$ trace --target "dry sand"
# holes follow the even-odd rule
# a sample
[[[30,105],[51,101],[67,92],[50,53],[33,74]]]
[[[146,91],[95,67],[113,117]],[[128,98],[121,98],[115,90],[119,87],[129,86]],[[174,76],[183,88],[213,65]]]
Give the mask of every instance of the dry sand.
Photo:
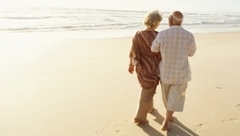
[[[165,110],[162,103],[160,85],[155,96],[155,112],[148,115],[149,124],[137,126],[133,122],[138,101],[139,93],[141,89],[137,81],[136,74],[131,75],[127,72],[128,64],[128,55],[131,44],[131,38],[92,39],[65,38],[50,34],[34,34],[30,33],[22,34],[1,34],[0,51],[0,136],[114,136],[198,136],[236,136],[240,135],[240,40],[240,32],[233,32],[229,33],[221,33],[195,34],[197,49],[196,55],[190,59],[193,80],[189,82],[185,107],[183,112],[174,114],[175,118],[171,125],[172,129],[167,133],[160,130]]]

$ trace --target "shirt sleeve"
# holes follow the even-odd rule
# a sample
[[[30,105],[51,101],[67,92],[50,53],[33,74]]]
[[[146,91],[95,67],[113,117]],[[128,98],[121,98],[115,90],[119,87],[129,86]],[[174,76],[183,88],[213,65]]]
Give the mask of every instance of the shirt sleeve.
[[[136,35],[133,37],[132,42],[131,51],[130,49],[129,58],[130,58],[133,65],[136,65],[138,63],[139,55],[139,50],[138,49],[136,39],[137,41],[137,32]]]
[[[196,50],[196,46],[194,37],[192,38],[193,40],[192,39],[190,49],[189,53],[189,57],[191,57],[195,54]]]
[[[159,52],[160,50],[161,41],[160,43],[161,32],[159,32],[156,37],[153,41],[151,47],[151,51],[154,52]]]

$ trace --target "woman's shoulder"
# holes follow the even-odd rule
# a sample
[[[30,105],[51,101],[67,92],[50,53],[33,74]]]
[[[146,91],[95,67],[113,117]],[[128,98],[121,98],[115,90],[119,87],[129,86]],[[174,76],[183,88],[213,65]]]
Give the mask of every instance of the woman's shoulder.
[[[144,33],[144,30],[137,30],[135,33],[134,37],[138,37]]]
[[[144,34],[153,33],[157,34],[159,32],[155,30],[149,30],[143,29],[145,30],[140,30],[136,31],[136,34],[134,35]]]
[[[143,30],[137,30],[136,33],[137,34],[143,33],[145,31]]]

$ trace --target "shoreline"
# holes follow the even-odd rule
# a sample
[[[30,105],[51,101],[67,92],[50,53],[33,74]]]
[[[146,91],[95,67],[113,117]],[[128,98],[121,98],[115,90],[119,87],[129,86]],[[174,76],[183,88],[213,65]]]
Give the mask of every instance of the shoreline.
[[[65,39],[84,39],[88,40],[93,39],[107,39],[122,38],[126,38],[133,37],[138,30],[143,30],[144,28],[143,29],[117,30],[97,30],[79,31],[68,31],[50,32],[0,32],[0,36],[6,37],[7,36],[11,38],[12,35],[16,35],[16,39],[19,36],[25,36],[23,35],[30,36],[33,38],[40,36],[42,38],[46,38]],[[238,31],[238,29],[228,30],[229,31],[220,30],[210,31],[212,30],[206,31],[200,30],[195,30],[187,29],[183,27],[185,29],[193,33],[193,34],[197,34],[224,33],[236,33],[240,32],[240,27]],[[160,31],[164,29],[159,29],[155,31]]]

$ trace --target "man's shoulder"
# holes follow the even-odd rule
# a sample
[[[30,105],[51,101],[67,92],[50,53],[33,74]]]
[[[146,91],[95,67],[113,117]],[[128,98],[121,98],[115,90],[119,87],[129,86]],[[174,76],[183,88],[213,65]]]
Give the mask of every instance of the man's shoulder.
[[[186,36],[194,38],[192,37],[194,37],[193,33],[188,30],[183,28],[181,33]]]
[[[184,28],[182,30],[186,32],[188,34],[193,35],[192,32],[191,32],[188,30]]]
[[[158,35],[161,35],[168,31],[169,28],[162,30],[158,32]]]

